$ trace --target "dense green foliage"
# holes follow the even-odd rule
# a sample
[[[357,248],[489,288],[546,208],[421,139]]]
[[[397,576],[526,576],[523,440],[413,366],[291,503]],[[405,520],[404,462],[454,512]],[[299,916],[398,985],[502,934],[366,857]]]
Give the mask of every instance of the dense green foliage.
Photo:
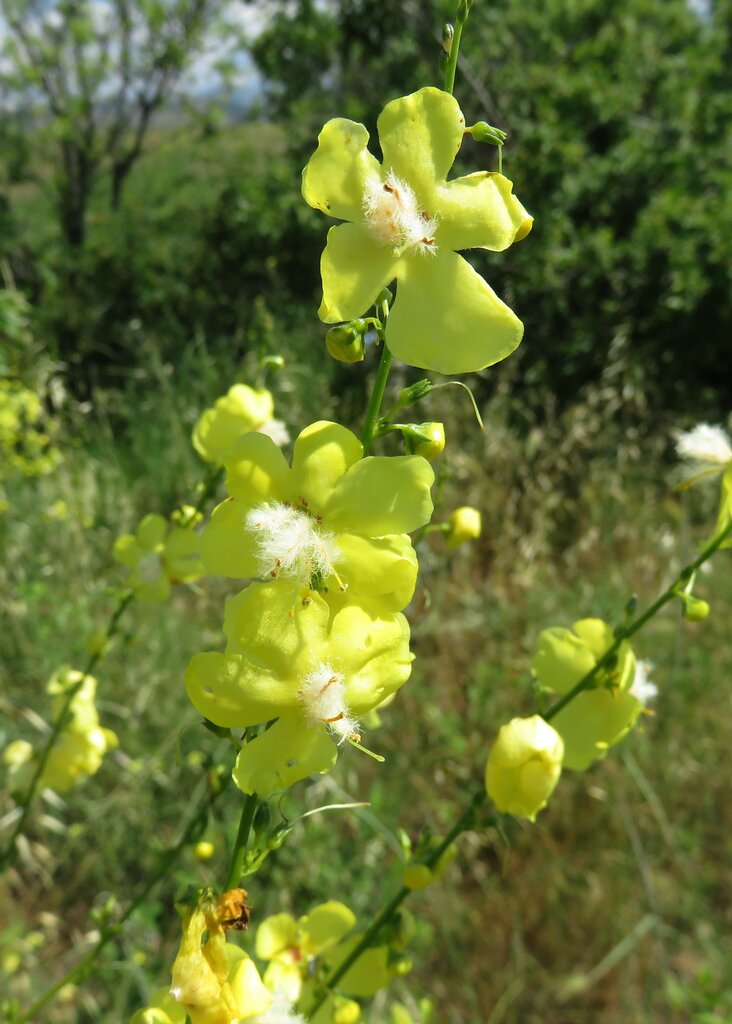
[[[526,322],[525,342],[507,371],[527,402],[540,407],[549,393],[563,402],[618,359],[661,405],[714,418],[730,403],[728,338],[732,329],[728,260],[732,221],[729,133],[731,57],[723,5],[713,5],[709,19],[692,12],[684,0],[623,0],[609,8],[598,0],[527,5],[504,1],[473,6],[458,95],[469,120],[485,118],[509,131],[504,167],[537,220],[531,239],[504,255],[474,254],[471,258]],[[75,368],[74,389],[100,378],[113,381],[134,367],[140,330],[151,333],[167,359],[197,338],[212,352],[243,350],[263,300],[284,329],[307,323],[308,342],[316,344],[317,265],[324,227],[297,197],[297,178],[323,120],[336,113],[364,120],[372,129],[384,99],[438,78],[437,26],[447,13],[444,3],[397,5],[349,0],[324,11],[307,1],[293,6],[271,3],[273,21],[253,45],[253,55],[269,82],[259,105],[261,121],[218,134],[169,131],[152,139],[151,154],[134,168],[120,210],[111,209],[104,179],[96,187],[84,251],[69,254],[58,221],[29,173],[33,144],[11,117],[6,128],[3,252],[17,282],[36,302],[47,344]],[[495,166],[496,150],[471,143],[465,146],[465,166]]]

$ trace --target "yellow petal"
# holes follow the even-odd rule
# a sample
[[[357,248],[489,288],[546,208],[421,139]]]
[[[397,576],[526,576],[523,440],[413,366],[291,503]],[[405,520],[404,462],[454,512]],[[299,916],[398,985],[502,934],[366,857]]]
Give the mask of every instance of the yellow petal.
[[[437,187],[435,207],[429,211],[439,221],[435,236],[436,245],[456,250],[479,247],[494,251],[502,251],[528,234],[534,221],[512,193],[512,182],[500,174],[493,172],[476,172]]]
[[[301,716],[296,715],[281,716],[276,723],[255,739],[245,745],[238,756],[232,776],[236,785],[246,794],[256,793],[266,798],[276,791],[286,789],[295,783],[313,774],[323,774],[332,768],[337,758],[337,748],[322,726],[310,727]]]
[[[328,523],[341,530],[373,536],[411,532],[430,521],[433,509],[430,489],[434,481],[434,472],[428,462],[420,456],[367,457],[351,467],[337,483],[323,512]]]
[[[377,243],[369,234],[364,226],[357,224],[344,224],[329,229],[326,247],[321,258],[321,271],[323,290],[323,298],[318,315],[324,323],[334,323],[353,319],[362,315],[373,305],[381,290],[395,278],[398,260],[394,255],[391,247]]]
[[[305,428],[294,443],[291,484],[291,496],[295,503],[300,504],[304,498],[308,508],[317,513],[322,513],[334,487],[347,470],[362,458],[363,448],[358,438],[349,430],[339,424],[327,421],[318,421]]]
[[[516,348],[523,336],[523,325],[507,305],[500,300],[479,274],[460,256],[446,249],[440,249],[433,255],[404,256],[400,262],[398,294],[386,327],[386,340],[393,354],[409,365],[448,374],[474,372],[502,360]]]
[[[391,171],[410,186],[431,215],[435,184],[445,180],[462,142],[465,122],[457,101],[449,94],[433,87],[426,87],[414,93],[394,100],[387,104],[378,119],[378,132],[384,159],[384,171]]]
[[[379,164],[366,148],[370,135],[363,125],[343,118],[335,118],[326,123],[318,138],[318,148],[302,172],[302,195],[309,205],[335,218],[350,221],[359,221],[363,212],[364,184],[369,177],[381,177]]]

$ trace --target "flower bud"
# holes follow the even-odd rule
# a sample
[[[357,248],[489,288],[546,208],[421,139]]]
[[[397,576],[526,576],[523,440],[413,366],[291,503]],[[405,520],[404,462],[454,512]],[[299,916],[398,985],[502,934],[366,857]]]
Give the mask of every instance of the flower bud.
[[[429,394],[435,387],[429,379],[423,379],[401,390],[398,396],[398,407],[407,407],[415,404]]]
[[[537,813],[545,806],[560,777],[564,750],[562,738],[539,714],[526,719],[516,718],[501,728],[487,760],[485,780],[488,794],[500,812],[508,813],[534,821]]]
[[[252,826],[255,834],[267,831],[270,825],[271,819],[271,812],[269,804],[265,802],[260,802],[257,807],[254,816]]]
[[[707,618],[710,612],[710,607],[709,603],[692,595],[689,594],[682,597],[683,605],[683,615],[685,619],[694,622],[700,622]]]
[[[409,424],[402,428],[402,432],[405,448],[408,454],[420,455],[431,462],[445,449],[445,436],[444,425],[439,422],[427,422],[420,424]]]
[[[464,506],[455,510],[450,517],[448,531],[446,535],[447,548],[454,549],[469,541],[476,539],[481,536],[482,528],[482,522],[481,513],[472,506]]]
[[[193,849],[194,855],[198,860],[203,861],[211,859],[215,852],[215,847],[213,843],[209,841],[200,841],[195,844]]]
[[[482,143],[486,143],[498,146],[503,146],[508,134],[502,130],[490,125],[484,121],[480,121],[466,129],[476,142]]]
[[[346,363],[356,363],[364,360],[365,353],[363,337],[367,326],[361,321],[357,320],[349,323],[336,326],[328,330],[325,337],[326,346],[329,353],[334,359]]]
[[[451,51],[454,37],[454,27],[451,23],[447,23],[443,26],[442,33],[442,47],[445,53],[449,55]]]

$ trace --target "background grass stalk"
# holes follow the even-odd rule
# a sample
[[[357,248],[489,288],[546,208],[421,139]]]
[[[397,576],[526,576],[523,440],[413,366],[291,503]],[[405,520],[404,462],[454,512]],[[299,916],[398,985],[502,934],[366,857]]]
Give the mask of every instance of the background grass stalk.
[[[25,824],[42,775],[57,739],[68,719],[72,702],[101,659],[108,643],[115,635],[119,621],[134,596],[133,591],[127,591],[121,597],[110,618],[104,637],[104,641],[89,658],[79,680],[68,691],[60,712],[53,725],[40,756],[29,786],[21,804],[21,812],[5,849],[0,857],[0,871],[4,871],[12,862],[16,842]]]

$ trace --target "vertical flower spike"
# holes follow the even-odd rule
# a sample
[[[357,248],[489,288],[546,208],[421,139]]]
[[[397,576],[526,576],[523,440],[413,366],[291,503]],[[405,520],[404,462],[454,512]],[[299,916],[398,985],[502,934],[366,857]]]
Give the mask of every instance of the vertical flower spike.
[[[394,354],[408,364],[448,374],[470,372],[489,366],[510,354],[521,341],[523,324],[456,251],[477,247],[499,252],[527,235],[533,220],[512,193],[512,183],[501,174],[482,172],[446,181],[465,132],[465,121],[456,100],[446,92],[429,87],[390,102],[377,120],[384,161],[380,166],[366,148],[369,136],[364,126],[339,117],[326,123],[319,137],[318,148],[303,172],[302,193],[309,205],[347,223],[331,228],[321,262],[323,299],[319,315],[327,324],[353,320],[366,312],[384,286],[397,279],[397,298],[386,326],[386,343]]]
[[[560,777],[564,750],[560,735],[541,716],[536,715],[526,719],[516,718],[502,727],[488,757],[485,780],[487,792],[499,811],[534,820],[538,812],[545,807]]]

